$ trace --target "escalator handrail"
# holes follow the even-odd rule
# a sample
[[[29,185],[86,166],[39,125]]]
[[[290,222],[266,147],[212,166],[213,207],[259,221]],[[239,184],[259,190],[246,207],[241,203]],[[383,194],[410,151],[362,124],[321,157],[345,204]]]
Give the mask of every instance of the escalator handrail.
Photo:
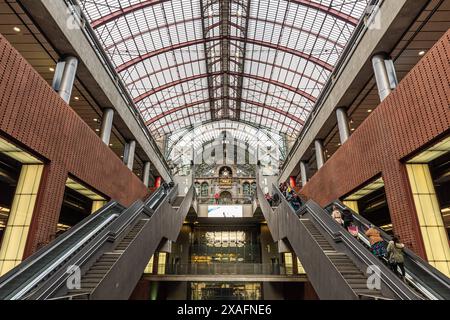
[[[19,299],[28,292],[38,283],[46,276],[50,273],[57,267],[81,247],[90,239],[94,236],[105,227],[119,215],[113,214],[106,219],[81,240],[76,244],[68,250],[49,266],[30,281],[24,286],[22,285],[19,291],[14,293],[10,300],[15,300]]]
[[[306,210],[306,203],[308,202],[303,202],[302,206],[299,210],[295,211],[293,207],[290,204],[282,193],[276,185],[271,186],[279,196],[281,200],[282,201],[286,202],[286,203],[293,213],[295,213],[298,217],[303,212]],[[320,224],[322,228],[324,228],[334,241],[338,241],[339,231],[340,230],[333,230],[330,226],[326,224],[320,219],[316,222]]]
[[[114,208],[114,207],[118,207],[119,211],[122,211],[120,215],[116,214],[109,216],[94,229],[95,233],[91,232],[80,241],[77,241],[74,247],[64,252],[61,256],[53,258],[50,262],[51,264],[37,275],[31,275],[25,282],[18,285],[19,287],[23,287],[24,283],[34,283],[34,285],[40,281],[34,281],[33,279],[42,279],[41,274],[47,275],[57,267],[62,262],[68,257],[67,252],[73,253],[73,248],[79,248],[92,238],[98,231],[99,226],[105,227],[106,225],[111,224],[109,234],[112,235],[111,229],[119,232],[123,229],[121,227],[131,220],[128,214],[121,214],[123,213],[130,212],[130,210],[123,211],[123,207],[114,201],[111,201],[95,213],[87,217],[49,244],[42,248],[25,260],[17,267],[8,272],[1,278],[0,289],[8,283],[12,281],[21,274],[29,269],[35,264],[45,258],[60,246],[70,240],[73,236],[77,235],[79,231],[88,226],[96,219],[100,219],[101,215]],[[157,190],[147,201],[151,201],[155,196],[161,194]],[[135,208],[134,212],[139,211],[139,208]],[[59,264],[52,263],[55,259]],[[29,290],[32,286],[25,285]],[[26,293],[26,291],[21,290],[22,293]],[[59,258],[64,256],[64,260]],[[108,224],[104,222],[108,220]]]
[[[100,233],[91,241],[93,247],[98,248],[94,250],[89,250],[78,255],[75,259],[77,259],[77,265],[79,265],[79,262],[88,260],[95,251],[99,248],[109,239],[113,241],[121,235],[124,230],[131,224],[142,211],[145,205],[141,200],[138,200],[126,209],[110,224],[105,228],[104,232]],[[154,203],[153,200],[159,196],[157,201],[161,199],[165,194],[160,192],[159,188],[157,192],[156,190],[146,201]],[[60,277],[57,281],[58,283],[64,280],[69,276],[66,272],[63,278]],[[30,286],[28,290],[23,292],[24,295],[34,287]],[[80,245],[83,245],[83,241],[80,241]],[[66,259],[60,259],[62,263]],[[158,208],[152,208],[156,210]],[[69,257],[70,255],[66,256]],[[39,281],[35,282],[38,283]]]
[[[82,229],[91,223],[98,218],[107,211],[112,209],[117,206],[119,210],[124,210],[118,203],[114,201],[110,201],[103,207],[95,213],[89,216],[47,245],[40,249],[20,263],[19,265],[8,272],[0,278],[0,289],[7,283],[13,280],[19,275],[23,272],[27,270],[40,260],[45,259],[46,256],[78,233]]]
[[[450,279],[443,274],[438,270],[420,257],[415,254],[411,249],[405,248],[404,250],[405,256],[412,263],[416,266],[421,269],[421,271],[427,274],[437,281],[442,285],[450,292]],[[358,221],[361,225],[368,226],[371,224],[368,220],[354,212],[354,211],[346,206],[341,202],[336,200],[325,208],[329,208],[333,205],[337,205],[341,209],[348,209],[352,213],[354,220]],[[379,228],[377,228],[381,236],[386,243],[392,240],[392,237],[383,230]],[[435,291],[424,283],[428,290]],[[435,294],[441,296],[439,293],[435,292]],[[419,278],[415,280],[420,280]]]
[[[400,296],[410,299],[416,299],[420,298],[405,285],[402,286],[399,279],[374,256],[369,252],[352,236],[344,231],[332,218],[327,212],[312,200],[310,200],[303,205],[303,207],[296,211],[294,209],[276,186],[273,185],[274,190],[278,193],[282,201],[286,202],[287,206],[291,209],[291,213],[300,216],[307,211],[313,218],[328,234],[336,242],[340,241],[355,254],[356,257],[365,264],[369,266],[374,265],[382,269],[386,269],[386,273],[382,273],[385,284],[389,286],[393,292]],[[388,274],[393,276],[393,278],[387,277]]]
[[[123,232],[136,218],[142,211],[145,206],[149,207],[150,202],[153,204],[164,198],[165,194],[162,188],[158,188],[150,197],[146,199],[146,203],[139,200],[134,203],[120,215],[120,217],[111,225],[109,233],[111,237],[115,238],[115,237]],[[156,211],[157,208],[150,207],[152,210]]]
[[[310,209],[309,212],[317,222],[322,221],[321,225],[328,224],[334,226],[332,227],[338,231],[333,234],[338,234],[339,239],[365,264],[368,266],[374,265],[385,271],[381,273],[385,284],[389,286],[392,291],[400,297],[415,300],[419,299],[421,298],[408,287],[385,265],[369,251],[357,240],[349,233],[344,230],[341,226],[337,224],[327,212],[312,200],[309,200],[306,206]]]

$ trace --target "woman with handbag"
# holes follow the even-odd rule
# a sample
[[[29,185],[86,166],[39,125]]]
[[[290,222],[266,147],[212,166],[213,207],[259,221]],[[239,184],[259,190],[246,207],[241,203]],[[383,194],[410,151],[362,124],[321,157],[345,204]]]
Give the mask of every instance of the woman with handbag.
[[[389,243],[387,248],[388,258],[389,263],[391,268],[396,274],[401,276],[403,280],[405,276],[404,257],[404,244],[399,241],[399,237],[398,236],[394,236],[392,240]],[[401,274],[398,273],[398,268],[400,268],[401,272]]]

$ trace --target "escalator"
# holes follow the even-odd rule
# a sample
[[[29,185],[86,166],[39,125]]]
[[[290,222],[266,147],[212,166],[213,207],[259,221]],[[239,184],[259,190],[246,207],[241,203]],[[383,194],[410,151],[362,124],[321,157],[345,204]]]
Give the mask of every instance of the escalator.
[[[194,199],[194,191],[193,186],[182,200],[177,196],[178,186],[166,189],[160,188],[144,201],[138,200],[127,209],[112,201],[95,213],[85,219],[52,242],[25,260],[19,265],[0,278],[0,300],[41,299],[128,299],[139,280],[148,262],[161,243],[168,241],[175,241]]]
[[[405,248],[404,253],[406,274],[405,279],[409,286],[419,293],[423,298],[433,300],[450,300],[450,279],[407,248]],[[359,233],[358,237],[363,244],[368,248],[370,247],[369,239],[365,236],[364,231],[370,226],[371,222],[366,219],[349,208],[339,201],[334,201],[324,209],[331,215],[332,209],[334,205],[342,212],[342,210],[347,209],[353,214],[354,224],[358,227]],[[386,248],[388,243],[393,238],[381,229],[378,228],[381,236],[385,241]]]
[[[274,192],[278,194],[279,202],[273,208],[264,197],[262,190],[258,187],[257,193],[260,206],[274,240],[278,242],[280,251],[288,249],[294,252],[299,258],[306,272],[309,279],[320,299],[329,300],[420,300],[421,296],[409,287],[400,279],[381,261],[377,258],[362,244],[335,222],[327,212],[311,200],[305,203],[296,213],[278,189],[273,185]]]

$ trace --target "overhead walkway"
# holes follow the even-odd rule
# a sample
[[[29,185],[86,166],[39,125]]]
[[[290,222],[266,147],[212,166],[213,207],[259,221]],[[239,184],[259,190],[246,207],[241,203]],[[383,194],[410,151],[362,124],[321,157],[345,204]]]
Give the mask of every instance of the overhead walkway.
[[[145,268],[154,252],[168,240],[175,241],[194,199],[194,190],[192,186],[183,199],[177,196],[178,189],[176,185],[174,188],[165,190],[161,187],[145,201],[137,201],[127,209],[113,201],[69,230],[53,242],[25,260],[15,268],[0,278],[0,299],[16,300],[23,299],[128,299],[142,275]]]
[[[373,299],[418,300],[423,298],[400,279],[380,260],[373,255],[368,249],[334,221],[328,213],[314,202],[310,200],[296,213],[274,185],[273,190],[278,194],[280,201],[274,209],[265,198],[261,189],[258,185],[257,193],[260,206],[274,240],[279,242],[280,251],[287,249],[292,250],[299,257],[308,277],[320,299],[335,299],[346,300]]]
[[[404,249],[406,275],[405,278],[409,286],[415,289],[422,296],[427,299],[434,300],[450,300],[450,279],[445,275],[432,266],[413,252],[407,248]],[[370,243],[364,232],[371,224],[371,222],[344,205],[341,201],[336,200],[324,209],[331,215],[333,205],[336,205],[340,211],[347,209],[353,214],[354,224],[358,226],[359,233],[358,237],[363,244],[368,248],[370,247]],[[381,229],[377,228],[379,231],[381,236],[385,241],[385,246],[387,247],[389,241],[393,238]]]

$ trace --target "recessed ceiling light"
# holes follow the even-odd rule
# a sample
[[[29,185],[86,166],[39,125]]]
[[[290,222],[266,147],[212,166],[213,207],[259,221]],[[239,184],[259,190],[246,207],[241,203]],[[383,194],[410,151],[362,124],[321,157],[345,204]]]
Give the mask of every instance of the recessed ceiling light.
[[[426,52],[427,51],[420,51],[419,54],[419,56],[424,56]]]
[[[94,122],[98,122],[98,119],[96,118],[93,119]]]
[[[21,32],[21,29],[20,28],[16,26],[17,27],[15,27],[12,29],[16,32]]]
[[[338,143],[337,146],[341,146],[341,143]]]
[[[97,129],[94,130],[97,132],[99,132],[101,130],[97,128]]]
[[[111,147],[114,145],[112,143],[108,145]]]
[[[355,128],[352,128],[351,131],[355,131]]]
[[[48,69],[52,72],[54,72],[56,70],[52,67],[51,67]]]
[[[80,101],[80,98],[76,96],[75,98],[74,96],[74,100],[78,101],[79,99]]]
[[[370,113],[374,110],[370,109],[366,112]]]

